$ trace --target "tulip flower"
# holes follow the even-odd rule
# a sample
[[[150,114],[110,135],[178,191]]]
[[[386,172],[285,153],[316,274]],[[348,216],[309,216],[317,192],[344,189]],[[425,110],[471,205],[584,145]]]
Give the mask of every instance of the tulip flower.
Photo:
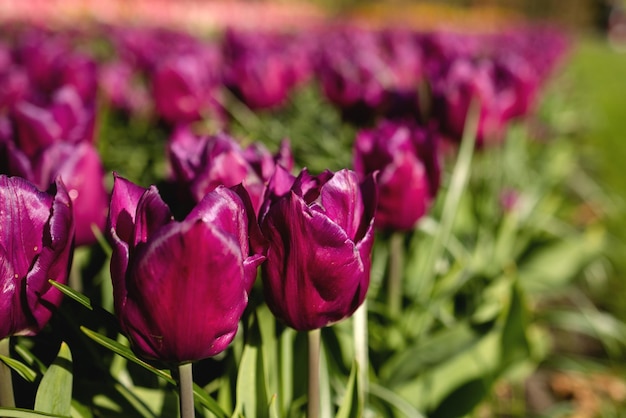
[[[34,155],[30,156],[17,147],[10,137],[5,137],[0,126],[0,173],[23,177],[42,189],[46,189],[59,176],[63,178],[73,205],[76,234],[75,246],[91,245],[97,241],[91,226],[103,231],[105,226],[107,215],[109,196],[104,183],[104,169],[98,153],[93,145],[85,142],[77,144],[58,142],[34,151]]]
[[[468,115],[471,102],[476,101],[479,106],[478,125],[476,136],[476,145],[481,146],[489,142],[497,142],[501,140],[508,121],[507,110],[511,108],[514,100],[514,92],[510,89],[498,89],[493,63],[486,61],[475,61],[463,58],[459,58],[452,63],[447,71],[433,81],[433,116],[439,122],[440,130],[454,140],[459,142],[462,137]]]
[[[335,172],[326,171],[318,176],[312,176],[304,169],[287,190],[286,180],[289,176],[279,166],[269,185],[267,205],[262,212],[260,223],[262,232],[268,241],[267,259],[261,268],[267,304],[275,316],[294,329],[310,331],[330,325],[351,315],[364,300],[369,284],[372,246],[373,242],[373,221],[376,203],[376,186],[372,175],[360,184],[357,173],[347,170]]]
[[[174,364],[188,363],[215,355],[226,349],[236,334],[239,320],[247,304],[249,292],[255,279],[258,265],[264,260],[262,238],[249,204],[246,192],[240,187],[237,192],[222,186],[207,194],[182,221],[175,221],[154,185],[146,190],[121,177],[115,176],[109,215],[110,232],[113,244],[111,271],[114,293],[114,306],[124,334],[128,337],[135,352],[144,358]]]
[[[208,115],[215,117],[217,122],[221,124],[223,117],[223,111],[220,104],[221,94],[219,86],[220,80],[216,70],[220,66],[219,57],[211,48],[188,53],[174,54],[163,61],[156,69],[152,77],[152,89],[157,113],[171,124],[195,122]]]
[[[0,286],[2,290],[0,297],[0,339],[14,335],[35,335],[49,322],[55,308],[61,304],[62,293],[49,283],[49,279],[66,284],[73,248],[74,225],[71,199],[62,181],[58,178],[48,192],[42,192],[25,179],[0,175]]]
[[[411,229],[420,218],[426,213],[435,197],[439,186],[440,178],[439,158],[437,151],[437,136],[433,130],[420,127],[412,123],[400,123],[384,120],[379,126],[358,132],[354,146],[354,163],[355,171],[364,176],[376,171],[380,172],[378,177],[379,197],[375,223],[377,228],[401,231]]]
[[[55,93],[49,106],[41,106],[28,101],[22,101],[16,104],[12,114],[16,129],[16,135],[19,146],[28,156],[34,155],[38,150],[55,142],[77,143],[82,142],[94,142],[95,116],[95,105],[85,105],[74,87],[66,86]]]
[[[261,205],[267,182],[273,173],[276,165],[281,165],[290,170],[293,166],[293,159],[287,142],[283,142],[277,155],[273,156],[263,145],[256,143],[244,149],[229,135],[222,133],[216,135],[204,136],[195,135],[187,126],[177,128],[170,139],[168,148],[174,179],[188,190],[195,202],[200,201],[206,193],[212,190],[219,185],[224,185],[228,187],[241,183],[248,193],[256,214]]]

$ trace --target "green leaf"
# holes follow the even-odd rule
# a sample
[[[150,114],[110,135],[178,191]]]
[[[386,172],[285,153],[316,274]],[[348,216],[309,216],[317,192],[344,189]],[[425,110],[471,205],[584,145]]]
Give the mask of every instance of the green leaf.
[[[529,357],[530,353],[530,346],[526,334],[526,330],[528,326],[527,312],[522,293],[515,282],[511,288],[511,296],[506,319],[503,327],[501,341],[502,341],[501,360],[501,367],[504,368],[513,364],[514,362],[523,360]]]
[[[363,408],[363,399],[360,399],[359,394],[361,392],[358,387],[358,365],[355,360],[352,367],[345,393],[343,395],[343,399],[337,414],[335,418],[359,418],[362,416]]]
[[[36,372],[29,367],[23,363],[19,361],[3,355],[0,355],[0,361],[1,361],[17,373],[24,379],[31,383],[34,382],[37,376],[37,372]]]
[[[2,417],[13,418],[37,418],[44,417],[67,418],[71,418],[68,416],[58,415],[29,410],[20,408],[0,408],[0,414]]]
[[[80,326],[81,330],[90,338],[102,346],[127,359],[141,366],[171,384],[176,385],[176,383],[169,373],[159,369],[138,358],[132,351],[132,350],[116,341],[98,333],[83,326]]]
[[[267,418],[269,415],[269,408],[271,400],[268,394],[268,386],[263,356],[260,326],[256,315],[250,316],[250,323],[248,331],[248,339],[245,344],[237,376],[236,391],[236,401],[235,414],[240,414],[248,418]]]
[[[411,381],[425,370],[436,366],[447,361],[456,355],[470,348],[480,340],[480,336],[466,323],[462,323],[452,328],[443,330],[424,340],[420,340],[405,350],[396,354],[387,361],[380,371],[380,380],[388,387],[392,387],[407,381]]]
[[[177,385],[175,381],[168,372],[164,371],[153,366],[142,360],[135,355],[130,348],[123,345],[118,342],[98,333],[81,325],[81,330],[90,338],[101,345],[119,355],[137,364],[173,385]],[[194,396],[196,400],[219,418],[228,418],[229,416],[219,405],[215,400],[211,397],[198,385],[194,383]]]
[[[394,392],[384,387],[371,382],[369,383],[370,394],[386,402],[386,403],[408,418],[425,418],[425,416],[406,400],[401,397]]]
[[[600,229],[591,229],[584,234],[558,240],[551,244],[540,248],[533,253],[530,258],[520,263],[519,270],[520,285],[527,291],[534,294],[562,288],[571,282],[592,260],[600,255],[604,247],[604,231]]]
[[[435,410],[429,414],[429,417],[436,418],[453,418],[465,416],[469,413],[490,393],[491,381],[478,378],[469,381],[460,386],[445,399],[441,402]]]
[[[76,301],[90,310],[93,310],[90,299],[86,296],[76,291],[70,287],[50,279],[49,282],[51,285],[58,289],[67,296]]]
[[[37,391],[34,408],[38,411],[66,416],[71,415],[72,386],[73,382],[72,365],[72,356],[68,345],[63,342],[56,358],[44,375]]]

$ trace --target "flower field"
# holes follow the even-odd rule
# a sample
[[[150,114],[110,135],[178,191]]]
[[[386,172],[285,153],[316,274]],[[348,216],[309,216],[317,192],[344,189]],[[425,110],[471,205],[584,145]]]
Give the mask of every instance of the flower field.
[[[402,417],[621,416],[626,397],[623,361],[626,344],[623,272],[624,232],[621,163],[621,103],[614,100],[625,59],[605,44],[557,26],[503,15],[479,30],[462,27],[408,26],[326,18],[314,9],[263,9],[263,25],[234,24],[226,6],[207,31],[198,30],[193,12],[202,2],[150,15],[152,24],[122,21],[146,5],[142,2],[98,10],[109,18],[69,26],[61,6],[45,13],[62,18],[43,24],[29,7],[5,3],[8,18],[0,27],[0,411],[2,417]],[[597,70],[593,63],[610,61],[603,90],[591,81]],[[276,21],[290,21],[278,32]]]

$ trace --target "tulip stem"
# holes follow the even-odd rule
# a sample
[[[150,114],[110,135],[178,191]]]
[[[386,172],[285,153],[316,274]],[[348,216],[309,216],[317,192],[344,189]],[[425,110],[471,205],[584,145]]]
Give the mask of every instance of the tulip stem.
[[[366,405],[367,395],[369,388],[369,380],[368,375],[369,367],[368,356],[368,317],[367,298],[356,311],[353,316],[353,327],[355,350],[355,356],[358,366],[358,386],[359,394],[358,399]]]
[[[180,418],[194,418],[195,414],[193,392],[193,376],[192,363],[180,364],[178,368],[180,404]]]
[[[316,329],[308,331],[308,363],[309,380],[308,383],[308,399],[307,418],[319,418],[320,410],[320,361],[321,339],[321,329]]]
[[[4,362],[0,361],[0,407],[15,407],[15,403],[14,396],[11,370]],[[0,355],[7,357],[10,357],[10,336],[0,340]]]
[[[404,233],[396,231],[392,233],[389,239],[389,259],[388,282],[388,305],[390,317],[394,319],[400,315],[402,308],[403,291],[402,286],[404,259]]]

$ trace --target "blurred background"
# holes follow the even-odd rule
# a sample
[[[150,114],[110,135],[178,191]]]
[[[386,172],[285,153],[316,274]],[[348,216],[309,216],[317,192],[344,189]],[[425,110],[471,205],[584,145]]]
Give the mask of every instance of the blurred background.
[[[589,177],[586,187],[596,206],[580,209],[582,218],[602,216],[610,236],[601,265],[605,273],[597,282],[584,278],[574,284],[577,290],[585,293],[596,309],[607,312],[619,321],[620,329],[612,336],[619,341],[619,348],[612,351],[581,333],[579,338],[564,338],[561,343],[557,340],[553,352],[538,371],[528,380],[523,395],[511,395],[513,389],[507,385],[497,386],[491,408],[484,408],[484,416],[492,416],[499,405],[519,401],[530,404],[529,410],[539,411],[556,402],[565,399],[577,403],[578,407],[563,416],[589,417],[600,416],[626,416],[626,329],[622,326],[626,321],[626,176],[624,172],[626,161],[626,0],[503,0],[367,1],[346,0],[284,1],[114,0],[0,0],[0,24],[17,20],[75,29],[94,22],[116,24],[160,26],[200,34],[210,33],[229,27],[264,29],[313,27],[332,20],[351,21],[371,27],[406,26],[420,30],[452,28],[464,31],[496,31],[526,20],[549,22],[562,28],[573,40],[570,54],[557,76],[563,108],[558,114],[559,129],[568,132],[576,142],[577,162]],[[582,361],[568,369],[558,362],[559,355],[580,348]],[[558,263],[569,263],[570,259],[561,259]],[[505,410],[516,410],[509,404]],[[512,414],[498,416],[524,416]]]

